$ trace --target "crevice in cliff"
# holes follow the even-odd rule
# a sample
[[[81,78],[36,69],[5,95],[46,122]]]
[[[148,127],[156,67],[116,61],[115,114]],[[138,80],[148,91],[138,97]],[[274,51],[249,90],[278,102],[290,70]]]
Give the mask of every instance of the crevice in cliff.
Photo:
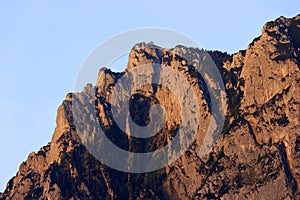
[[[257,138],[249,121],[243,118],[244,119],[242,119],[244,123],[246,123],[247,126],[249,130],[249,132],[253,139],[255,144],[258,145],[259,145],[258,140],[257,142]]]
[[[286,182],[288,186],[289,186],[292,191],[292,192],[294,195],[297,190],[297,185],[294,177],[293,176],[292,171],[290,166],[290,162],[287,155],[287,152],[285,144],[282,142],[278,142],[280,143],[275,143],[275,145],[278,150],[280,154],[281,159],[284,170],[284,171],[286,178]]]
[[[211,165],[211,167],[203,180],[200,186],[200,187],[197,188],[195,193],[193,194],[192,199],[194,199],[200,195],[201,195],[201,194],[197,192],[201,191],[204,186],[211,175],[215,170],[218,165],[220,158],[221,160],[224,156],[224,147],[222,147],[222,148],[216,157],[216,160],[213,161]]]
[[[110,178],[109,178],[107,173],[105,173],[104,168],[102,165],[100,168],[101,174],[105,182],[105,184],[107,188],[108,195],[109,195],[111,199],[114,199],[114,193],[110,186],[110,182],[111,182]]]

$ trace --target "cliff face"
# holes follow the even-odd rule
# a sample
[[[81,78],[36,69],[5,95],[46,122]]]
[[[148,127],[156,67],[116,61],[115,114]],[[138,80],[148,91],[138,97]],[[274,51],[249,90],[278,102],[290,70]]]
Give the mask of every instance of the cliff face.
[[[160,148],[173,139],[180,122],[180,107],[173,92],[156,85],[148,85],[133,95],[131,111],[133,120],[141,125],[149,124],[150,117],[146,110],[158,102],[170,115],[166,116],[166,123],[156,136],[141,141],[122,133],[111,116],[109,100],[117,81],[126,73],[141,64],[161,63],[169,66],[184,76],[194,90],[199,103],[200,119],[204,133],[208,125],[207,119],[211,117],[210,100],[206,86],[200,75],[193,70],[193,63],[189,63],[183,58],[185,54],[196,55],[202,52],[195,49],[178,46],[170,50],[144,43],[135,46],[130,53],[127,68],[124,73],[114,73],[107,69],[100,70],[96,86],[87,85],[83,92],[78,94],[68,94],[57,112],[57,125],[50,143],[35,153],[31,153],[26,161],[21,164],[18,172],[8,183],[5,191],[0,195],[0,199],[195,199],[300,199],[300,65],[300,15],[290,19],[281,17],[272,22],[268,22],[263,28],[261,36],[253,40],[246,50],[230,55],[216,51],[208,52],[216,64],[222,75],[228,99],[225,124],[222,133],[211,152],[202,158],[197,155],[203,138],[196,138],[196,142],[175,162],[164,168],[150,173],[127,173],[118,171],[108,167],[93,157],[81,142],[97,135],[91,130],[87,129],[89,136],[79,137],[74,123],[72,106],[75,98],[83,104],[86,100],[83,95],[92,94],[95,105],[92,109],[97,111],[93,119],[88,110],[82,115],[94,120],[99,120],[109,139],[123,149],[135,152],[153,151]]]

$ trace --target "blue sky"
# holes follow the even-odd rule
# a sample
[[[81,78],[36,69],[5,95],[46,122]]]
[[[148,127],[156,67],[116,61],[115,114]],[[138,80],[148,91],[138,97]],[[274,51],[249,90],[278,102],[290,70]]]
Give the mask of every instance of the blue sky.
[[[80,66],[84,60],[97,45],[114,35],[128,30],[145,27],[157,27],[175,30],[185,34],[195,40],[206,49],[216,49],[233,53],[241,49],[245,49],[252,39],[260,34],[263,24],[282,15],[289,17],[299,14],[300,5],[299,1],[206,1],[153,1],[115,1],[40,1],[0,2],[0,89],[1,93],[0,104],[0,124],[1,128],[0,151],[1,164],[0,169],[0,192],[4,189],[6,183],[17,172],[19,164],[26,159],[29,153],[37,150],[50,141],[55,125],[56,111],[67,93],[72,91]]]

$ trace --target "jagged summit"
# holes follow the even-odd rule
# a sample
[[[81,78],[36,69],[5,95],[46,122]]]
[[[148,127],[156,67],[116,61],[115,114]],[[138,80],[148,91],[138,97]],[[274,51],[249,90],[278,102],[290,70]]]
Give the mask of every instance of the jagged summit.
[[[300,193],[300,61],[300,14],[292,18],[281,17],[271,22],[266,23],[262,30],[262,35],[254,40],[247,48],[232,55],[216,51],[208,51],[221,73],[228,97],[226,119],[222,134],[211,152],[201,159],[197,154],[202,138],[197,138],[195,143],[174,163],[162,169],[149,173],[134,174],[118,171],[108,167],[93,157],[82,143],[83,138],[79,137],[74,123],[72,105],[77,95],[68,94],[57,112],[56,127],[51,142],[36,152],[29,154],[27,160],[21,164],[17,173],[8,183],[4,193],[0,193],[0,199],[141,199],[300,199]],[[142,43],[133,47],[130,53],[126,71],[119,74],[104,68],[100,70],[96,86],[87,85],[83,93],[95,94],[94,107],[97,117],[110,140],[121,148],[135,152],[145,152],[159,149],[172,139],[180,123],[178,102],[172,93],[166,89],[150,85],[133,95],[131,111],[133,120],[141,125],[149,123],[148,107],[158,102],[172,115],[167,116],[167,122],[157,136],[147,140],[139,140],[129,137],[120,130],[112,118],[108,101],[118,79],[126,72],[140,65],[152,63],[166,64],[183,75],[193,87],[199,100],[201,117],[205,130],[206,120],[211,117],[210,104],[205,85],[200,76],[194,73],[192,66],[198,63],[197,59],[188,62],[184,57],[192,52],[196,54],[200,50],[178,46],[173,49],[165,49],[150,43]],[[90,129],[91,137],[94,132]],[[90,116],[87,110],[85,115]]]
[[[157,45],[154,45],[156,44],[152,41],[149,42],[142,42],[134,45],[132,49],[133,50],[143,49],[148,48],[155,48],[159,49],[162,48]]]

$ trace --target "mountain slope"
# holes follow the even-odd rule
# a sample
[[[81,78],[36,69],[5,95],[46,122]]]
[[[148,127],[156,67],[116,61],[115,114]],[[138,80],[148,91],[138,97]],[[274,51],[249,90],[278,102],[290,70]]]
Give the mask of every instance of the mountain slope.
[[[221,72],[228,96],[226,119],[222,134],[211,152],[203,158],[198,157],[199,145],[204,138],[198,138],[178,160],[165,168],[153,172],[136,174],[117,171],[104,165],[92,156],[82,143],[86,138],[79,137],[74,123],[72,106],[76,97],[84,104],[84,98],[80,99],[81,95],[95,94],[96,104],[94,108],[97,114],[95,120],[99,119],[109,138],[122,149],[133,151],[153,151],[162,147],[172,139],[180,123],[178,116],[180,108],[172,92],[157,86],[149,85],[134,95],[132,111],[135,122],[142,124],[150,121],[146,109],[158,102],[172,115],[167,116],[167,122],[157,137],[147,140],[139,140],[126,136],[113,121],[108,100],[117,82],[124,73],[115,73],[107,69],[100,70],[96,87],[88,84],[81,94],[68,94],[57,112],[57,124],[51,142],[36,153],[31,153],[25,162],[21,164],[18,172],[8,183],[5,191],[0,195],[0,199],[192,199],[300,199],[300,193],[300,46],[300,15],[289,19],[281,17],[264,25],[261,36],[253,40],[247,49],[232,55],[216,51],[208,52]],[[131,51],[126,72],[140,65],[154,62],[168,65],[185,77],[193,87],[199,102],[204,132],[207,127],[207,117],[211,117],[209,95],[201,76],[194,73],[193,63],[185,63],[184,54],[200,54],[200,50],[179,46],[169,50],[150,44],[142,43],[134,47]],[[88,110],[85,114],[89,116]]]

